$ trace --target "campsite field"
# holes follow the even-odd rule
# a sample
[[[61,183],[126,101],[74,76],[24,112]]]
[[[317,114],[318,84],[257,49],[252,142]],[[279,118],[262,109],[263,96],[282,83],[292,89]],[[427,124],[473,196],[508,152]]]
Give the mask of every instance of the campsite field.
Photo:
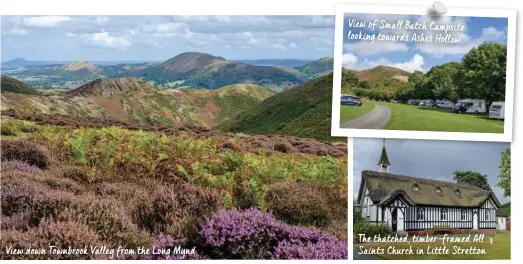
[[[376,105],[386,106],[390,109],[391,115],[390,120],[380,129],[393,130],[433,131],[454,132],[492,133],[504,133],[504,121],[489,119],[487,115],[461,114],[454,113],[448,109],[440,109],[433,107],[427,107],[395,103],[369,101],[365,101],[362,107],[346,106],[341,106],[340,115],[340,122],[342,123],[356,118],[372,112]],[[352,128],[360,128],[358,127],[349,127]]]
[[[438,131],[453,132],[497,133],[504,133],[504,122],[502,121],[489,119],[488,116],[482,116],[470,114],[461,114],[453,113],[449,110],[435,108],[392,103],[380,103],[379,104],[387,106],[391,109],[392,116],[390,120],[383,129],[396,130]]]
[[[511,254],[510,241],[510,233],[501,233],[495,235],[491,245],[490,236],[487,235],[482,243],[445,243],[444,246],[441,239],[434,243],[414,243],[411,239],[409,243],[374,243],[354,244],[354,252],[361,252],[360,247],[367,249],[380,247],[385,249],[385,254],[373,255],[371,256],[377,259],[396,260],[486,260],[509,259]],[[387,254],[387,248],[391,247],[394,246],[395,250],[406,249],[411,246],[416,253],[416,248],[421,248],[426,250],[429,245],[432,248],[446,246],[449,250],[449,254]],[[476,248],[485,250],[485,254],[453,254],[454,246],[458,246],[463,249]]]

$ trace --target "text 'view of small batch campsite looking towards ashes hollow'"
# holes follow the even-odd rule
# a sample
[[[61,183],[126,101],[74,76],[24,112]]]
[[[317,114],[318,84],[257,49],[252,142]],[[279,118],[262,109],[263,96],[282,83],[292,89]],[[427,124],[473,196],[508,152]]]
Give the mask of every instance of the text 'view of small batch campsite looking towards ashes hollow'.
[[[357,260],[377,259],[396,260],[478,260],[511,259],[511,154],[510,143],[500,142],[444,141],[433,140],[354,138],[353,181],[354,212],[353,217],[353,258]]]
[[[343,45],[341,59],[341,91],[339,101],[335,103],[340,105],[340,116],[338,125],[340,129],[374,129],[416,131],[461,132],[505,134],[505,119],[512,116],[507,100],[512,100],[512,94],[508,93],[507,86],[513,85],[513,80],[507,80],[508,72],[514,70],[507,67],[508,40],[510,26],[508,17],[480,17],[448,16],[434,17],[422,15],[376,14],[345,13],[343,21]]]
[[[332,67],[334,16],[2,16],[1,141],[1,234],[0,259],[171,259],[348,259],[348,179],[346,138],[331,138]]]

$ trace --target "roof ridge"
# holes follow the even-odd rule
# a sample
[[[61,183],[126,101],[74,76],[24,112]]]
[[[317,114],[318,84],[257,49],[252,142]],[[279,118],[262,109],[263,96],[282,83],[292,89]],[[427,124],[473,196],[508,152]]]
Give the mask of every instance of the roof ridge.
[[[384,172],[380,172],[369,170],[362,171],[366,176],[371,177],[391,178],[395,180],[409,181],[419,181],[421,183],[440,186],[445,184],[466,189],[481,191],[487,191],[489,190],[484,190],[476,186],[468,184],[458,183],[445,181],[435,180],[410,176],[395,174]],[[372,174],[365,173],[370,171]]]

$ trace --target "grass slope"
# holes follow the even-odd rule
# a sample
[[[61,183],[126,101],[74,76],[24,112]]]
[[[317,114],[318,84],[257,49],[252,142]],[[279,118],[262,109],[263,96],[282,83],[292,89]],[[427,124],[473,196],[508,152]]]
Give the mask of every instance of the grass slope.
[[[307,75],[311,79],[315,78],[331,73],[333,70],[333,58],[327,57],[325,57],[320,59],[302,66],[295,68],[299,71]]]
[[[362,106],[352,106],[342,105],[340,109],[340,122],[344,122],[358,117],[370,112],[371,111],[375,108],[375,104],[372,102],[364,102]]]
[[[356,73],[360,81],[366,81],[371,84],[375,83],[379,81],[395,79],[400,80],[404,82],[406,76],[408,80],[409,73],[405,71],[398,68],[387,66],[378,66],[373,68],[362,71]]]
[[[391,119],[383,129],[398,130],[435,131],[456,132],[494,133],[503,133],[504,129],[504,122],[490,119],[486,116],[481,116],[469,114],[458,114],[436,108],[416,106],[402,104],[386,103],[378,103],[388,106],[391,110]]]
[[[34,88],[29,86],[22,82],[16,79],[10,77],[4,76],[2,76],[0,81],[1,85],[1,92],[7,92],[23,94],[39,94],[38,90]]]
[[[441,239],[434,243],[416,243],[411,241],[411,243],[376,243],[354,244],[354,250],[357,252],[362,252],[361,248],[367,249],[380,247],[380,248],[385,249],[385,253],[380,255],[373,255],[381,259],[394,260],[487,260],[510,259],[511,253],[511,237],[510,233],[501,233],[495,235],[493,239],[494,244],[490,244],[490,239],[487,235],[483,242],[456,243],[448,242],[444,244]],[[397,250],[411,248],[412,247],[415,253],[417,248],[423,249],[426,253],[428,245],[432,248],[446,246],[451,254],[387,254],[387,249],[393,247]],[[484,249],[487,254],[452,254],[455,246],[465,249],[473,248]],[[471,235],[471,241],[474,236],[475,235]]]
[[[308,82],[275,95],[241,114],[232,121],[220,126],[224,129],[235,132],[241,132],[255,134],[268,134],[273,133],[303,137],[312,137],[325,140],[330,139],[332,87],[332,74]]]

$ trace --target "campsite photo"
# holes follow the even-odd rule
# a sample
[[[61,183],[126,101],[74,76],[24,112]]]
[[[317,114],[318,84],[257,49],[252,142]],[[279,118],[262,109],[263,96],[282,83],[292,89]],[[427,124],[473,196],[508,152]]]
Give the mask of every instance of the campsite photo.
[[[510,14],[493,17],[444,15],[439,17],[420,15],[369,13],[355,13],[343,14],[343,25],[335,44],[342,47],[336,48],[337,64],[334,72],[341,78],[341,87],[335,87],[335,98],[333,102],[340,110],[332,115],[340,118],[333,126],[337,135],[377,137],[386,134],[367,134],[368,130],[388,130],[409,131],[477,133],[477,137],[486,141],[510,141],[512,126],[512,105],[514,85],[514,45],[510,42],[515,34],[514,18]],[[451,133],[437,133],[437,139],[453,139]],[[431,139],[435,134],[419,134],[418,139]],[[484,134],[488,134],[497,140],[488,140]],[[415,132],[410,133],[403,138],[412,138]]]
[[[97,260],[303,259],[348,259],[348,175],[346,138],[331,138],[332,79],[334,16],[58,16],[1,16],[1,23],[1,236],[0,259]]]
[[[511,259],[511,151],[509,143],[499,142],[448,141],[430,140],[363,138],[358,138],[353,140],[353,260],[480,260]]]

